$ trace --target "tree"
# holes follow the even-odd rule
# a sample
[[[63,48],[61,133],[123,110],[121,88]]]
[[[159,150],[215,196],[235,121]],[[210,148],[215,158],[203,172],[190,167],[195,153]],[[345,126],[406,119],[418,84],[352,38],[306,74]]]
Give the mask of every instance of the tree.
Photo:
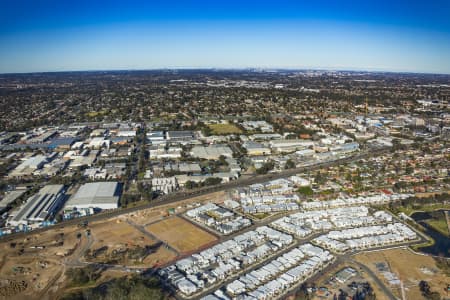
[[[440,300],[441,298],[439,292],[433,291],[431,291],[431,288],[428,282],[423,280],[422,279],[419,283],[419,287],[422,294],[426,299],[435,300]]]
[[[292,159],[288,159],[286,162],[285,167],[285,169],[292,169],[296,167],[295,163]]]
[[[58,213],[55,218],[56,222],[58,222],[58,223],[63,221],[63,214],[62,213]]]
[[[218,184],[222,182],[222,178],[212,177],[207,178],[204,182],[204,185],[207,186],[214,185]]]
[[[300,288],[298,292],[296,293],[295,298],[297,300],[307,300],[311,299],[311,295],[309,295],[308,290],[308,286],[304,283],[303,283]]]
[[[201,131],[204,136],[209,136],[213,134],[213,132],[211,128],[209,126],[205,125],[202,129]]]
[[[341,289],[339,294],[338,296],[338,300],[346,300],[348,296],[348,293]]]
[[[313,191],[311,187],[309,186],[304,186],[306,187],[301,187],[296,191],[300,194],[306,196],[311,196],[313,195]]]
[[[314,178],[314,182],[318,184],[322,184],[326,182],[326,177],[321,174],[321,172],[317,172]]]
[[[405,174],[410,175],[414,172],[414,169],[409,163],[407,167],[406,165],[405,172]]]
[[[87,289],[66,295],[61,298],[67,300],[89,299],[108,300],[123,300],[130,299],[132,300],[149,299],[161,300],[166,298],[162,290],[160,282],[156,277],[149,277],[151,278],[137,276],[133,276],[130,278],[125,277],[114,279],[94,288]]]
[[[228,165],[227,160],[226,162],[226,157],[224,155],[220,155],[219,158],[220,165],[224,166]]]
[[[198,186],[198,184],[196,182],[189,180],[187,182],[186,180],[185,187],[187,189],[192,189]]]
[[[66,272],[66,276],[71,280],[72,284],[77,285],[81,285],[94,281],[99,278],[101,274],[101,270],[100,270],[95,267],[91,265],[88,266],[84,268],[72,268],[67,270]]]
[[[256,173],[260,175],[265,174],[266,174],[270,171],[273,170],[275,165],[273,161],[269,161],[265,163],[260,167],[260,168],[256,170]]]

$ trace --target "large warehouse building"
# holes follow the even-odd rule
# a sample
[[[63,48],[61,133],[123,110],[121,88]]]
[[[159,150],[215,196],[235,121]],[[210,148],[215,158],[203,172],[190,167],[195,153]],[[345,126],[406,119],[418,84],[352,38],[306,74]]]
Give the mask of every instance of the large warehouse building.
[[[8,222],[11,226],[25,225],[29,225],[33,223],[39,223],[47,220],[51,220],[61,207],[65,199],[65,190],[64,185],[47,185],[40,189],[38,193],[29,198],[24,205],[20,207],[17,211],[11,214],[12,218]]]
[[[219,159],[219,158],[222,154],[224,157],[231,158],[233,157],[233,152],[230,148],[230,147],[226,145],[214,144],[216,145],[204,146],[197,146],[193,147],[191,151],[191,155],[194,157],[198,157],[198,158],[214,160]]]
[[[77,192],[71,197],[65,206],[65,210],[82,209],[92,208],[104,210],[107,209],[113,209],[118,208],[119,204],[119,200],[121,195],[122,190],[120,184],[116,182],[94,182],[92,183],[87,183],[81,186]]]

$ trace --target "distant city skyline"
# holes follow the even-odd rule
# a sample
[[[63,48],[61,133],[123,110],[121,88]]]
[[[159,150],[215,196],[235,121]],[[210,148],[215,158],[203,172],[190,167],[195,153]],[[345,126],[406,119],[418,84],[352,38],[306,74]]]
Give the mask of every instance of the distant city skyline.
[[[335,0],[301,1],[228,1],[221,3],[210,1],[186,1],[180,2],[158,1],[42,1],[20,0],[16,1],[3,1],[0,5],[0,73],[50,72],[57,71],[161,69],[166,68],[247,68],[326,69],[432,73],[450,74],[450,2],[443,0],[419,1],[339,1]]]

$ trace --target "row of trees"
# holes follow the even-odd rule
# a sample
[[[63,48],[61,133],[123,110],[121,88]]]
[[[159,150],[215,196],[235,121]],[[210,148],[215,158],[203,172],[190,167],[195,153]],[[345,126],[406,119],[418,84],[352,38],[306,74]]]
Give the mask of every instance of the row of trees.
[[[402,200],[399,202],[392,202],[389,204],[389,208],[393,211],[397,211],[399,207],[419,207],[424,205],[437,204],[445,202],[450,201],[450,195],[447,193],[443,193],[441,194],[437,194],[427,197],[415,197],[415,196]]]
[[[70,285],[74,286],[78,286],[86,284],[90,282],[93,282],[99,278],[101,274],[101,270],[92,266],[88,266],[84,268],[73,268],[69,269],[66,271],[66,275],[70,282]]]
[[[275,163],[271,160],[263,164],[260,168],[256,169],[256,173],[259,175],[266,174],[270,171],[274,169],[275,165]]]
[[[112,280],[111,281],[96,287],[74,292],[66,295],[61,298],[64,300],[82,300],[86,299],[95,300],[133,300],[150,299],[158,300],[167,299],[167,298],[162,289],[159,279],[154,277],[131,276],[133,277],[124,277]]]
[[[430,300],[440,300],[441,298],[440,293],[436,291],[431,291],[431,288],[428,282],[423,280],[422,279],[419,283],[419,287],[421,292],[425,299]]]
[[[216,185],[222,182],[222,179],[220,178],[215,177],[212,177],[208,178],[202,182],[198,182],[190,181],[190,180],[185,183],[185,187],[188,189],[191,189],[200,187]]]

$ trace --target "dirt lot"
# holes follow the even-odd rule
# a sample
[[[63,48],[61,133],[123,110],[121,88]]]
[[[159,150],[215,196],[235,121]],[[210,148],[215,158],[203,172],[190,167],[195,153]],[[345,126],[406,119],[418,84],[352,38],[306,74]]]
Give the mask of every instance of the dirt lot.
[[[171,261],[175,260],[176,258],[176,254],[172,251],[169,250],[164,247],[160,247],[156,252],[148,256],[144,259],[143,264],[150,267],[155,267],[166,264]]]
[[[220,192],[216,192],[200,196],[195,197],[185,201],[179,202],[179,205],[185,205],[189,206],[190,203],[201,202],[223,203],[225,200],[230,198],[228,192],[224,191],[218,191]]]
[[[146,227],[147,230],[156,236],[161,240],[169,244],[178,251],[182,253],[190,252],[200,248],[205,245],[213,242],[217,240],[217,238],[211,234],[201,229],[187,221],[179,217],[169,217],[167,219],[157,222]]]
[[[144,225],[148,225],[157,221],[162,220],[168,216],[169,216],[169,211],[172,210],[176,213],[181,213],[191,208],[193,203],[199,203],[208,202],[221,203],[228,199],[229,197],[227,193],[223,191],[220,191],[192,198],[187,200],[181,201],[176,203],[176,205],[172,204],[156,207],[158,208],[153,208],[142,210],[124,215],[121,218],[125,220],[130,217],[135,224]]]
[[[106,263],[131,265],[140,266],[152,266],[158,263],[160,264],[165,263],[173,259],[176,255],[163,247],[157,245],[159,241],[144,234],[120,218],[116,218],[105,222],[97,223],[90,226],[93,242],[85,257],[87,261]],[[138,248],[142,249],[146,247],[154,247],[150,254],[141,256],[145,258],[142,260],[138,258],[130,259],[129,253]]]
[[[7,242],[0,243],[0,299],[53,299],[60,294],[66,283],[64,273],[74,262],[84,260],[85,251],[97,249],[108,245],[108,251],[125,247],[132,249],[148,246],[157,245],[158,241],[144,234],[134,227],[126,222],[127,218],[139,225],[145,225],[155,223],[151,228],[157,237],[163,238],[175,248],[181,251],[191,251],[216,240],[214,236],[179,218],[167,217],[169,209],[174,209],[176,213],[181,212],[191,207],[191,203],[208,201],[221,202],[225,200],[227,196],[224,192],[217,192],[162,207],[145,210],[125,215],[104,221],[89,223],[87,228],[80,228],[75,225],[30,235],[25,238],[20,238]],[[176,253],[161,245],[139,262],[133,261],[130,266],[145,266],[162,265],[176,258]],[[86,236],[86,229],[91,229],[91,237]]]
[[[143,246],[155,243],[156,241],[150,238],[139,231],[121,219],[116,218],[105,222],[91,224],[89,227],[93,236],[95,241],[92,246],[93,249],[104,246],[107,246],[112,249],[124,247]]]
[[[168,213],[166,211],[159,209],[145,209],[147,210],[143,210],[132,213],[127,215],[127,218],[129,218],[136,224],[141,225],[145,225],[161,220],[166,217]]]
[[[379,278],[389,286],[387,281],[377,268],[376,263],[384,263],[392,273],[396,274],[403,282],[407,299],[423,299],[418,286],[419,280],[424,280],[429,283],[433,291],[438,291],[442,296],[446,295],[443,290],[450,282],[450,278],[444,275],[436,266],[434,259],[428,256],[413,253],[411,250],[403,249],[393,249],[381,251],[362,253],[355,256],[356,260],[366,265],[377,274]],[[400,297],[401,293],[399,286],[391,286],[394,294]]]
[[[52,294],[50,288],[58,289],[64,285],[64,276],[62,276],[65,271],[64,261],[75,255],[78,249],[86,244],[84,237],[78,238],[76,234],[80,231],[76,226],[62,230],[49,231],[41,234],[32,235],[24,239],[16,239],[10,242],[0,244],[0,252],[2,255],[0,258],[0,299],[52,299]]]

